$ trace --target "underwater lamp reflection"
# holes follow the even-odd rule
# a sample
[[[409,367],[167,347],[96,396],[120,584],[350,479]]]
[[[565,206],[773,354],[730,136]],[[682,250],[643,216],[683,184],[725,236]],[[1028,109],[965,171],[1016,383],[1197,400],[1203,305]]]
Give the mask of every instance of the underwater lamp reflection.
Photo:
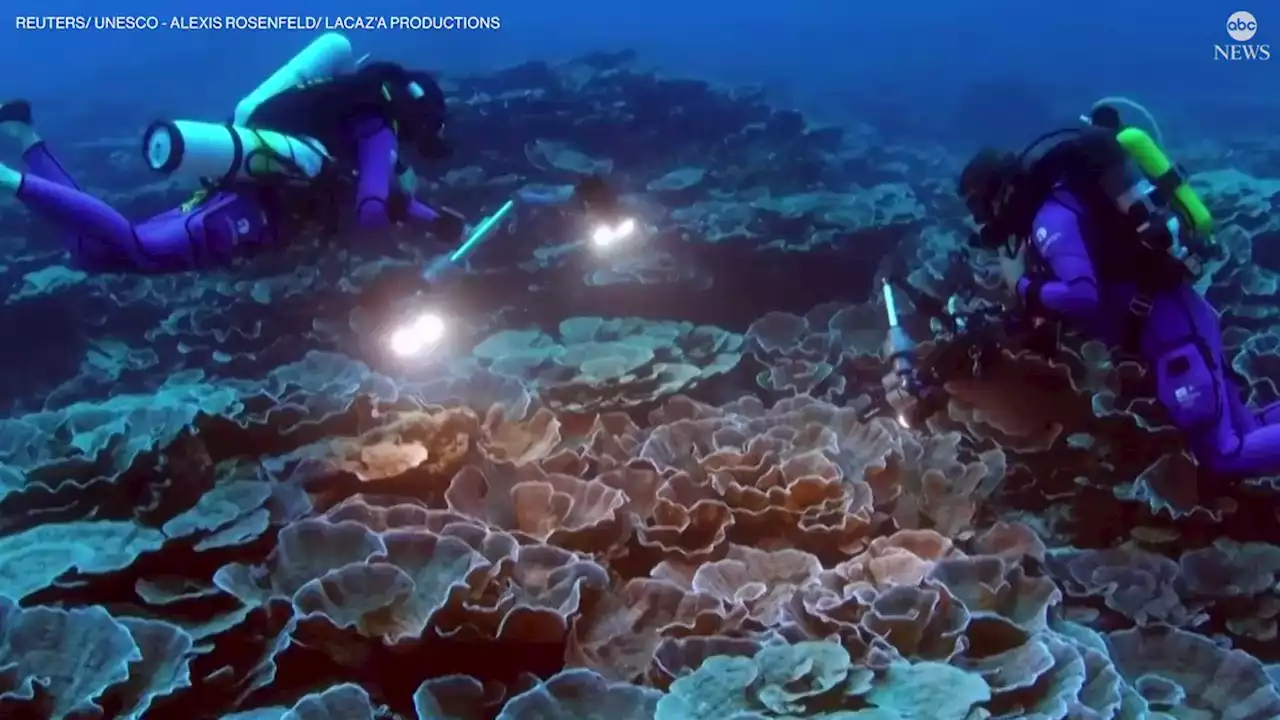
[[[906,416],[902,413],[898,413],[896,418],[898,423],[902,428],[906,429],[910,429],[910,424]]]
[[[613,223],[603,222],[596,226],[591,237],[592,244],[596,247],[602,249],[609,249],[630,238],[636,232],[636,224],[633,218],[624,218]]]
[[[417,356],[434,349],[445,336],[447,328],[444,318],[434,313],[424,313],[399,327],[389,335],[388,343],[390,350],[399,357],[408,357]]]

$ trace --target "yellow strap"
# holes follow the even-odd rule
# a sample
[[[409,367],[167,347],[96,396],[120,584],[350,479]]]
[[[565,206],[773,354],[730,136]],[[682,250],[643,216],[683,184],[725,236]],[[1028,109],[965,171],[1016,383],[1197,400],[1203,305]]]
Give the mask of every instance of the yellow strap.
[[[190,212],[206,200],[208,196],[208,190],[203,188],[194,193],[190,199],[181,206],[181,210],[184,212]]]

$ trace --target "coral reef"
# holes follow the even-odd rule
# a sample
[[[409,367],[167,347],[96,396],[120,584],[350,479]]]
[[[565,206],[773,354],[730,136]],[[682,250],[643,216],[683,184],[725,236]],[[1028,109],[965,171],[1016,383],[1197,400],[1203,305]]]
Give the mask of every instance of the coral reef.
[[[12,208],[0,209],[8,255],[4,329],[16,333],[64,318],[75,331],[28,337],[22,358],[5,354],[0,445],[0,717],[159,720],[390,719],[436,720],[817,718],[873,720],[1279,718],[1280,536],[1266,480],[1225,487],[1200,477],[1150,399],[1142,369],[1070,337],[1054,357],[1007,353],[995,373],[953,382],[951,405],[925,429],[906,429],[876,410],[884,323],[872,280],[903,266],[922,288],[954,283],[958,205],[946,187],[958,159],[940,150],[884,142],[874,129],[823,128],[765,103],[759,91],[656,76],[631,68],[629,55],[599,55],[555,66],[538,63],[446,82],[462,152],[423,193],[478,216],[520,191],[559,193],[581,175],[609,172],[643,226],[643,241],[619,256],[594,254],[574,219],[547,207],[526,208],[447,291],[422,286],[420,268],[442,249],[402,229],[337,250],[317,239],[222,270],[162,277],[85,276],[36,239]],[[1233,363],[1257,401],[1273,399],[1280,331],[1273,299],[1278,277],[1258,240],[1275,239],[1280,183],[1257,170],[1203,166],[1192,180],[1231,227],[1206,292],[1224,311]],[[458,327],[436,355],[404,364],[385,356],[376,340],[394,317],[423,303],[444,304]],[[115,142],[76,148],[70,162],[101,167],[86,186],[128,185]],[[975,257],[965,279],[991,289],[990,263]],[[167,197],[171,188],[148,186],[124,202]]]

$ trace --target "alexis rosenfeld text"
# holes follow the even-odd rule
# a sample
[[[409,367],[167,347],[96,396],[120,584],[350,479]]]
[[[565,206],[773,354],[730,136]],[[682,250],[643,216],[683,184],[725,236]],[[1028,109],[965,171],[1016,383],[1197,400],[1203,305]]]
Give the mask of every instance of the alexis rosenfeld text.
[[[497,16],[186,16],[177,17],[96,15],[71,15],[67,16],[16,16],[14,28],[18,30],[73,31],[96,30],[257,30],[299,30],[304,31],[327,30],[409,30],[420,31],[443,30],[500,30],[502,20]]]

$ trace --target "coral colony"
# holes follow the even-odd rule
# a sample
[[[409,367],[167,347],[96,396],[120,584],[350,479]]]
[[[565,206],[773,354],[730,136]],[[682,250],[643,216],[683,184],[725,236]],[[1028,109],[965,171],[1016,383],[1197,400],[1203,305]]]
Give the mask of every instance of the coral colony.
[[[755,93],[630,71],[625,58],[599,55],[552,68],[538,63],[446,82],[461,151],[423,191],[478,218],[521,191],[557,194],[583,175],[608,175],[636,214],[635,242],[618,252],[597,253],[577,219],[548,207],[527,207],[473,255],[463,278],[423,288],[419,268],[446,249],[407,233],[336,248],[322,240],[200,276],[83,276],[24,229],[25,216],[6,206],[4,338],[48,326],[22,374],[0,378],[7,416],[0,421],[0,717],[164,720],[580,719],[665,720],[816,718],[870,720],[1280,718],[1269,662],[1276,662],[1280,526],[1264,481],[1225,488],[1202,482],[1155,410],[1140,370],[1068,337],[1056,359],[1011,354],[994,376],[953,382],[951,405],[924,429],[905,428],[877,407],[885,323],[875,278],[889,267],[940,293],[953,279],[961,213],[951,187],[961,157],[862,128],[812,128],[798,113],[772,109]],[[1207,290],[1227,318],[1235,369],[1246,376],[1278,376],[1275,303],[1278,227],[1275,141],[1240,152],[1210,147],[1182,153],[1217,216],[1232,219],[1222,238],[1232,253]],[[125,140],[67,149],[94,188],[137,188],[139,208],[181,197],[117,162]],[[391,353],[382,341],[404,317],[428,318]],[[990,266],[963,268],[979,287],[996,287]],[[1226,169],[1227,154],[1255,164]]]

